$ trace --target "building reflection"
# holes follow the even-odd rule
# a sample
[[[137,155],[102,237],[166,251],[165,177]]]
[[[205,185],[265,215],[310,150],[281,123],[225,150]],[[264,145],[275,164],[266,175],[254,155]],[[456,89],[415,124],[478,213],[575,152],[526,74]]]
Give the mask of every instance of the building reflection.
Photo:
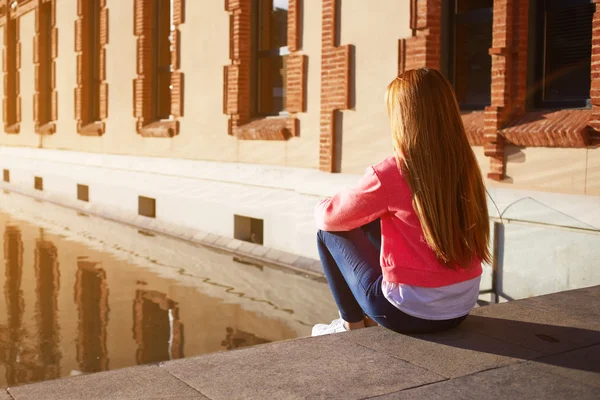
[[[76,356],[80,371],[88,373],[108,370],[107,333],[108,315],[109,311],[108,300],[108,289],[106,279],[106,273],[97,263],[86,261],[78,261],[74,291],[75,302],[78,310],[78,332],[76,352]]]
[[[183,325],[179,319],[179,310],[176,303],[168,298],[165,294],[155,291],[137,290],[133,306],[133,317],[134,321],[133,334],[138,347],[136,354],[136,361],[138,365],[176,359],[183,357]]]
[[[181,358],[186,354],[195,355],[226,349],[234,349],[296,336],[284,323],[244,309],[239,303],[225,301],[216,295],[212,296],[203,293],[193,286],[176,286],[173,282],[101,252],[86,248],[74,241],[64,240],[59,236],[24,222],[7,218],[0,212],[1,257],[5,261],[0,275],[4,304],[0,304],[0,388],[53,379],[80,373],[91,373],[138,364],[145,364]],[[186,327],[195,334],[184,340],[184,325],[180,318],[180,311],[185,309]],[[207,288],[220,290],[229,286],[208,282]]]
[[[23,269],[23,246],[20,229],[13,226],[6,226],[3,238],[5,266],[5,276],[4,293],[7,310],[7,324],[0,329],[0,361],[5,367],[5,378],[8,385],[13,385],[29,381],[31,377],[31,369],[26,365],[35,362],[34,352],[24,350],[24,342],[25,334],[23,326],[23,316],[25,307],[23,292],[21,288]]]
[[[41,231],[41,238],[37,240],[34,255],[34,265],[36,284],[36,306],[35,304],[39,352],[39,360],[40,364],[36,372],[35,380],[41,380],[54,379],[60,377],[60,362],[61,358],[60,343],[60,329],[58,321],[58,298],[60,275],[56,247],[52,242],[43,239],[43,231]]]
[[[242,330],[226,327],[226,336],[221,345],[227,349],[227,350],[231,350],[243,347],[247,347],[256,345],[261,344],[269,343],[271,341],[264,339],[260,338],[253,334]]]

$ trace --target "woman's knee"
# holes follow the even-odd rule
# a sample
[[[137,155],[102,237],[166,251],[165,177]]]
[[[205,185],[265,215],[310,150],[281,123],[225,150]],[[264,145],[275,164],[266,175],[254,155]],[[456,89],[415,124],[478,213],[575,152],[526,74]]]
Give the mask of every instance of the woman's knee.
[[[317,235],[316,233],[317,241],[320,242],[323,240],[323,236],[325,232],[326,231],[323,231],[319,229],[318,231],[317,229]]]

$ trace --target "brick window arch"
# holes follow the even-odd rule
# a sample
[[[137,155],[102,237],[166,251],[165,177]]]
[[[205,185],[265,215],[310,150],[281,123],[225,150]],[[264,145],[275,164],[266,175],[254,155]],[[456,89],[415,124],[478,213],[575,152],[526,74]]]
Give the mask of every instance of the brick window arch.
[[[134,81],[134,115],[137,120],[137,132],[144,137],[173,137],[179,133],[179,118],[183,116],[183,97],[184,75],[180,69],[181,34],[178,27],[184,22],[184,0],[134,0],[134,33],[137,37],[137,77]]]

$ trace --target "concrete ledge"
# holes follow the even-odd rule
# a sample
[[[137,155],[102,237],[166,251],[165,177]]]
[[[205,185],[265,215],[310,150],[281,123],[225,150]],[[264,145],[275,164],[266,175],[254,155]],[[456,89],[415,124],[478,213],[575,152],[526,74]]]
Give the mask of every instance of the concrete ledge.
[[[431,398],[454,399],[461,398],[560,399],[565,398],[600,399],[600,286],[596,286],[476,309],[458,329],[438,334],[406,336],[381,328],[373,328],[333,335],[268,344],[245,349],[162,363],[157,366],[138,367],[23,386],[7,389],[13,399],[117,399],[160,398],[235,399],[298,398],[354,399],[375,398],[396,399]]]

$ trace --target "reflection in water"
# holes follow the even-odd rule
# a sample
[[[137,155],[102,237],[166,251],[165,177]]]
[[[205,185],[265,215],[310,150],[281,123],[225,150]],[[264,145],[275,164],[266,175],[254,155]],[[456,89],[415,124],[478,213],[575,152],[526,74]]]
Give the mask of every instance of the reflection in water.
[[[136,354],[136,360],[138,365],[176,359],[183,357],[183,327],[179,319],[179,310],[174,302],[160,292],[137,290],[133,306],[134,320],[133,334],[138,347]]]
[[[235,330],[230,327],[226,327],[226,338],[222,341],[222,345],[228,350],[244,347],[254,346],[255,345],[268,343],[271,341],[264,339],[260,338],[253,334],[240,330]]]
[[[335,316],[335,308],[327,285],[284,270],[237,262],[227,253],[218,252],[160,235],[139,235],[136,229],[93,217],[82,217],[69,210],[15,195],[6,196],[0,192],[0,232],[4,243],[0,247],[0,286],[5,293],[0,298],[0,388],[83,373],[88,373],[168,360],[289,339],[309,334],[311,324]]]
[[[86,261],[78,261],[74,291],[79,317],[76,355],[80,371],[87,373],[108,370],[107,335],[108,311],[108,291],[106,279],[106,272],[95,263]]]
[[[42,238],[37,240],[34,256],[34,268],[35,272],[37,301],[35,306],[38,337],[40,367],[36,369],[35,380],[53,379],[60,377],[60,361],[61,357],[60,346],[60,330],[58,322],[58,309],[57,305],[59,286],[59,273],[56,246],[51,242],[43,239],[43,230],[41,234]]]
[[[22,348],[22,342],[25,335],[22,326],[23,322],[24,304],[23,292],[21,288],[23,260],[23,247],[20,230],[13,226],[7,226],[5,230],[4,237],[5,280],[4,289],[5,298],[7,309],[7,325],[1,327],[1,331],[0,360],[6,369],[6,380],[7,384],[12,385],[28,381],[28,372],[24,365],[17,363],[21,357],[19,353]]]

